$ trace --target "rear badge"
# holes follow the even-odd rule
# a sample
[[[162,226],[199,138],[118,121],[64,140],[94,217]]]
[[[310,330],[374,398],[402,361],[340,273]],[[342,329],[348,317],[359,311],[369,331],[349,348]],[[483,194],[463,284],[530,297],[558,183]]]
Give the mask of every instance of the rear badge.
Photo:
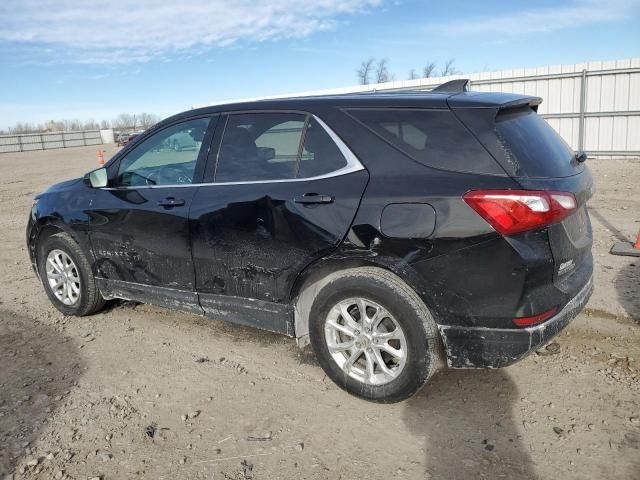
[[[572,259],[565,262],[561,263],[558,270],[558,274],[561,275],[566,273],[571,270],[575,267],[573,259]]]

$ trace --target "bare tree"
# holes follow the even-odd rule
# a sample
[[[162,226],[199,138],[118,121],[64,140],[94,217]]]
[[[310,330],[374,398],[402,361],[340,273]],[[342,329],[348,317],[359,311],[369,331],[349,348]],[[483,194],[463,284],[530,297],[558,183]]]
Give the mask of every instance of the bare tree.
[[[135,120],[134,116],[130,114],[122,113],[115,118],[112,122],[113,127],[120,130],[126,129],[130,129],[135,128]]]
[[[417,73],[416,73],[415,69],[411,69],[409,72],[408,80],[415,80],[419,78]]]
[[[158,115],[147,113],[141,113],[139,114],[121,114],[111,122],[107,120],[103,120],[99,122],[93,119],[82,120],[78,119],[66,120],[50,120],[42,124],[35,125],[25,122],[18,122],[14,125],[5,129],[12,134],[24,134],[46,132],[91,130],[112,128],[124,130],[131,130],[141,128],[147,129],[157,123],[161,119]]]
[[[140,125],[143,129],[147,129],[152,126],[156,124],[160,120],[158,116],[154,114],[150,114],[144,112],[139,115],[139,121]]]
[[[388,59],[381,59],[378,63],[376,70],[376,83],[382,83],[390,81],[390,75],[388,69]]]
[[[447,61],[442,69],[441,68],[440,76],[444,76],[455,75],[461,73],[456,69],[454,65],[455,59],[452,58]]]
[[[74,119],[72,120],[64,120],[60,122],[62,125],[62,130],[67,131],[81,130],[83,128],[79,119]]]
[[[144,112],[139,114],[131,114],[123,113],[119,115],[111,121],[111,127],[117,130],[129,130],[146,129],[158,123],[161,119],[158,115]]]
[[[360,85],[365,85],[369,84],[370,76],[373,70],[374,66],[375,58],[370,58],[362,62],[360,68],[356,70],[356,72],[358,79]]]
[[[21,123],[23,122],[19,122],[14,125],[15,126],[9,127],[9,132],[15,134],[28,133],[24,130],[26,130],[26,124]]]
[[[112,128],[117,129],[121,129],[125,127],[125,123],[123,118],[122,114],[112,120],[111,123]]]
[[[435,71],[436,66],[436,62],[429,62],[423,69],[423,76],[424,78],[428,78],[432,77]]]
[[[18,121],[14,126],[9,128],[10,133],[17,134],[22,134],[37,133],[43,130],[41,125],[34,125],[27,122],[23,123]]]
[[[83,131],[84,130],[96,130],[100,128],[99,124],[95,121],[92,119],[89,120],[85,121],[82,126]]]

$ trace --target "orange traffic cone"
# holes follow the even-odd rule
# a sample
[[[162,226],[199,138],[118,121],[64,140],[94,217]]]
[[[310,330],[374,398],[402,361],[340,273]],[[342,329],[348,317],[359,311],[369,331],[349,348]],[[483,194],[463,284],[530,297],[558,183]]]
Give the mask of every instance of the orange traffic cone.
[[[640,231],[639,231],[635,241],[635,243],[625,242],[620,242],[614,245],[611,250],[610,253],[614,255],[631,256],[636,257],[640,257]]]
[[[103,154],[102,150],[97,150],[97,154],[98,164],[99,166],[103,166],[105,163]]]

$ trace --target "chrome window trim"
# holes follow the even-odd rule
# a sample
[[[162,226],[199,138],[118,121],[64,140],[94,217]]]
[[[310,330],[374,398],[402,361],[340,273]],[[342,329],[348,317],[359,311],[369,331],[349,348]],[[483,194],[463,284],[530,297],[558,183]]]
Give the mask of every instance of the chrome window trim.
[[[262,184],[297,182],[303,182],[319,180],[341,176],[366,169],[356,156],[342,140],[324,121],[314,114],[310,114],[313,118],[322,127],[332,140],[338,147],[340,151],[345,158],[347,163],[344,167],[328,173],[312,177],[288,179],[262,180],[247,181],[227,182],[214,182],[183,184],[151,185],[136,186],[116,187],[103,187],[102,190],[130,190],[187,187],[214,186],[235,185]],[[243,112],[233,112],[236,113],[245,113]],[[273,113],[279,113],[274,110]]]

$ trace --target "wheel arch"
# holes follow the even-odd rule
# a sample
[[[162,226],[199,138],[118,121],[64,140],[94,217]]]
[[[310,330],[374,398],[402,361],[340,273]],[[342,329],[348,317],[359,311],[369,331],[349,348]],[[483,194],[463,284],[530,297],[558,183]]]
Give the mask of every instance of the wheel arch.
[[[33,267],[37,275],[40,276],[37,265],[38,263],[37,258],[39,245],[47,237],[60,233],[66,233],[83,249],[88,258],[93,259],[93,253],[89,247],[88,243],[82,239],[80,235],[61,219],[54,216],[45,216],[37,219],[29,230],[28,241],[28,247],[29,253]]]
[[[424,286],[422,281],[418,275],[410,266],[396,258],[369,254],[364,256],[362,251],[351,254],[338,254],[320,259],[308,266],[299,274],[294,283],[290,295],[290,303],[294,308],[294,334],[300,347],[305,347],[308,343],[310,310],[317,295],[324,286],[338,275],[359,267],[373,267],[392,273],[402,282],[415,291],[433,316],[437,323],[440,323],[437,318],[433,300]]]
[[[30,221],[27,237],[32,263],[37,276],[43,284],[47,295],[57,309],[65,315],[83,316],[91,314],[101,309],[105,301],[97,285],[92,271],[94,262],[93,253],[88,244],[88,238],[85,231],[79,229],[74,230],[73,226],[54,216],[40,217]],[[76,299],[71,303],[64,303],[52,290],[45,277],[44,266],[47,261],[45,256],[38,258],[43,252],[50,251],[46,250],[48,242],[57,242],[60,246],[52,247],[61,249],[66,255],[70,256],[76,271],[78,289]]]

